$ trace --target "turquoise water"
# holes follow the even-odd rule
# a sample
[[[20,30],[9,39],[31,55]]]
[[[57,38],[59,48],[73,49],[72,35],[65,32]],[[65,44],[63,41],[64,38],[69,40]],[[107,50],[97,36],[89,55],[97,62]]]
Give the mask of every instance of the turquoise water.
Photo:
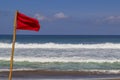
[[[97,36],[98,35],[91,36],[85,35],[87,36],[72,36],[74,35],[68,36],[49,36],[29,35],[18,35],[17,38],[15,47],[14,64],[14,69],[28,69],[47,70],[78,70],[76,71],[83,70],[120,70],[120,36]],[[12,36],[8,35],[0,35],[0,69],[6,70],[9,69],[9,63],[11,52],[11,50]]]
[[[14,62],[14,69],[26,69],[24,68],[29,69],[44,70],[68,70],[73,71],[73,70],[77,71],[82,70],[92,70],[90,69],[95,70],[119,70],[120,68],[120,62],[115,62],[111,63],[107,62],[100,63],[94,62],[87,62],[89,63],[85,62],[67,62],[69,63],[61,62],[46,62],[42,63],[38,62],[30,62],[24,61],[22,62]],[[5,68],[8,69],[9,67],[9,62],[7,61],[0,61],[1,67],[1,68]]]

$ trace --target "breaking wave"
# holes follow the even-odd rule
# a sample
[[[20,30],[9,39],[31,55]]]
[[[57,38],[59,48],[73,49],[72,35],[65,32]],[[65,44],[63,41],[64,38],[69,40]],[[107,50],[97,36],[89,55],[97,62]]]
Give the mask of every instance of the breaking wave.
[[[14,69],[24,70],[28,69],[26,70],[30,69],[28,70],[32,69],[39,70],[64,70],[69,71],[73,70],[71,71],[87,70],[115,70],[119,71],[120,69],[120,62],[112,62],[114,63],[104,62],[100,63],[94,62],[66,62],[68,63],[64,62],[43,62],[45,63],[41,62],[30,62],[26,61],[18,62],[20,61],[15,61],[14,64]],[[2,61],[0,60],[1,67],[0,68],[1,69],[9,69],[9,61],[3,60]]]
[[[114,59],[112,60],[108,59],[104,60],[100,59],[99,60],[93,59],[86,59],[88,60],[84,59],[77,58],[79,59],[76,58],[78,57],[68,58],[64,58],[60,57],[62,58],[54,57],[48,58],[44,57],[40,58],[34,57],[14,57],[14,61],[23,62],[25,61],[30,62],[39,62],[43,63],[48,62],[61,62],[65,63],[72,62],[83,62],[87,63],[92,62],[99,63],[108,62],[109,63],[120,62],[120,59]],[[0,61],[1,60],[9,61],[10,59],[10,57],[0,57]]]
[[[52,48],[59,49],[70,49],[68,48],[72,49],[70,48],[77,49],[81,48],[90,49],[120,49],[120,43],[105,43],[91,44],[81,44],[83,43],[79,44],[65,44],[51,43],[25,43],[27,44],[16,43],[15,46],[17,48],[42,48],[42,49],[46,48],[50,49],[50,48],[54,49]],[[12,44],[10,43],[0,43],[0,48],[11,48]]]

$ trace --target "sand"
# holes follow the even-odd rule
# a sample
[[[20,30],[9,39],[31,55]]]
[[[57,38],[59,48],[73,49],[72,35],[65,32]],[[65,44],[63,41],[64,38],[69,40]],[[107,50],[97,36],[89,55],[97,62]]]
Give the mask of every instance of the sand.
[[[13,71],[13,80],[55,80],[57,79],[62,80],[66,79],[71,80],[120,80],[120,73],[108,73],[110,74],[106,73],[97,71],[57,71],[41,70],[20,70],[16,71]],[[8,77],[9,71],[1,71],[0,74],[0,80],[9,80],[7,79]]]

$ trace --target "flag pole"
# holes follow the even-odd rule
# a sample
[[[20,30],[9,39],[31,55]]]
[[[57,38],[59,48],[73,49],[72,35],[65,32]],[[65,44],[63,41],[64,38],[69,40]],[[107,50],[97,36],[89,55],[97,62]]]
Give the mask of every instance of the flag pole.
[[[13,36],[12,49],[11,53],[10,66],[9,79],[10,80],[12,80],[12,76],[13,64],[14,52],[15,45],[16,37],[16,28],[17,24],[16,26],[17,16],[17,12],[19,11],[16,11],[14,19],[14,25]]]

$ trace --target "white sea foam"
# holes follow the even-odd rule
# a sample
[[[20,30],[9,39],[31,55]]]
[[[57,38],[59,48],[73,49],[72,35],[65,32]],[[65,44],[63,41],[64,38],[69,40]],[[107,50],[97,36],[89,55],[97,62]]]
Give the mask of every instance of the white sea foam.
[[[77,49],[83,48],[88,49],[120,49],[120,43],[107,43],[93,44],[64,44],[50,43],[42,43],[44,44],[40,43],[30,43],[26,44],[16,43],[15,47],[18,48],[30,48],[28,49],[33,48],[40,48],[45,49],[43,48],[51,49],[55,48],[56,49],[70,49],[68,48],[72,49],[70,48]],[[10,43],[0,43],[0,48],[11,48],[12,44]]]
[[[120,62],[120,59],[116,60],[118,59],[110,60],[106,60],[108,59],[104,60],[100,59],[100,60],[93,59],[89,59],[85,60],[83,59],[69,58],[60,58],[56,57],[50,58],[43,58],[29,57],[16,57],[15,56],[14,61],[23,62],[23,61],[34,62],[43,62],[41,63],[48,62],[66,62],[64,63],[73,62],[87,62],[85,63],[92,62],[101,63],[108,62],[109,63]],[[11,59],[7,57],[0,57],[0,61],[1,60],[9,61]]]

